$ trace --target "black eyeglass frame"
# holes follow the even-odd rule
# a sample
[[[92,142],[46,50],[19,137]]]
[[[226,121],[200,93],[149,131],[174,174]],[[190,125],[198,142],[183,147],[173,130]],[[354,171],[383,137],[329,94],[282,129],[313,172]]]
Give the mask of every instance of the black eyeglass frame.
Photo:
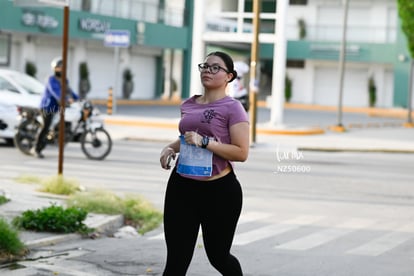
[[[206,63],[201,63],[197,65],[200,72],[202,72],[207,69],[211,74],[216,74],[221,70],[222,70],[227,73],[231,73],[226,69],[217,64],[214,64],[210,65]],[[214,67],[219,68],[213,70],[213,66]]]

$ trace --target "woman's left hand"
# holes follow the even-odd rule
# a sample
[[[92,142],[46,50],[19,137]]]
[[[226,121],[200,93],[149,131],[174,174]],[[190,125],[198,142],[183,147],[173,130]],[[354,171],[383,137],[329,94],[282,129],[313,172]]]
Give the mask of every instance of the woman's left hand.
[[[194,131],[188,131],[184,133],[184,137],[187,144],[198,146],[198,147],[202,145],[202,136],[196,132]]]

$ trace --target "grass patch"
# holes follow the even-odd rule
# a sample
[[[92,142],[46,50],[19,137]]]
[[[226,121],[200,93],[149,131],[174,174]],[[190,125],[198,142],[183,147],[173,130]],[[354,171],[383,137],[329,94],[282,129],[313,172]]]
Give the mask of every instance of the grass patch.
[[[134,226],[140,234],[143,234],[158,227],[162,221],[162,214],[151,204],[146,200],[140,196],[130,195],[124,198],[122,198],[111,192],[100,190],[78,193],[77,193],[69,197],[67,201],[68,206],[75,206],[86,210],[91,213],[112,214],[123,214],[125,219],[125,224]]]
[[[40,177],[28,175],[23,175],[16,178],[15,177],[15,181],[19,183],[30,184],[40,184],[42,183],[42,179]]]
[[[75,180],[66,178],[61,175],[59,175],[47,178],[41,178],[36,176],[28,175],[23,175],[16,178],[15,177],[15,181],[19,183],[32,184],[39,184],[41,187],[37,190],[43,192],[61,195],[69,195],[79,191],[80,187],[79,183]]]
[[[94,191],[81,192],[70,196],[67,201],[67,206],[76,206],[84,209],[90,212],[104,214],[122,214],[124,209],[122,199],[113,193],[108,191],[100,190],[92,190]]]
[[[17,230],[10,225],[2,218],[0,218],[0,261],[9,261],[19,257],[23,256],[27,253],[27,249],[23,243],[20,239]]]
[[[125,198],[123,202],[125,206],[124,213],[126,224],[131,225],[137,228],[139,233],[143,234],[156,228],[161,224],[163,216],[152,204],[145,200],[140,196],[134,196],[130,195]]]
[[[72,179],[67,179],[60,175],[59,175],[41,181],[41,187],[38,191],[49,193],[61,195],[70,195],[75,193],[80,190],[80,186],[76,180]]]

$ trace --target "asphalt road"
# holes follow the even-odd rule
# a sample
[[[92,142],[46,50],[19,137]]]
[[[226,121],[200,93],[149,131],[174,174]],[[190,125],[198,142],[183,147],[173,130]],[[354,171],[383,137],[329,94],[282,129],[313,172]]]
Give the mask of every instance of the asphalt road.
[[[373,275],[380,276],[414,276],[414,197],[413,154],[362,153],[350,152],[302,152],[273,145],[252,148],[247,163],[236,163],[236,171],[244,189],[244,208],[234,243],[233,252],[240,259],[246,276],[274,276],[278,275],[357,276]],[[1,275],[48,275],[53,272],[62,275],[161,275],[165,257],[165,247],[161,227],[141,237],[119,239],[106,237],[95,240],[85,240],[41,248],[34,253],[40,259],[20,263],[22,267],[16,270],[0,270]],[[65,160],[64,175],[78,180],[88,189],[97,187],[114,191],[120,194],[135,193],[143,195],[161,210],[168,171],[161,170],[158,163],[159,151],[164,144],[157,142],[115,140],[112,154],[104,161],[90,161],[84,157],[78,144],[70,144],[65,150]],[[42,160],[22,155],[14,147],[0,146],[0,169],[3,178],[12,179],[20,175],[32,175],[47,177],[57,173],[58,148],[48,147],[45,152],[46,158]],[[209,264],[200,237],[188,275],[193,276],[218,275]]]

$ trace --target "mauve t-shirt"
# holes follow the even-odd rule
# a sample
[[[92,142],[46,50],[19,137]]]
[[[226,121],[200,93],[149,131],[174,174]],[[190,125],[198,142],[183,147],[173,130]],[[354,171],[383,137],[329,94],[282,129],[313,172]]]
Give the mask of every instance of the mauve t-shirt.
[[[240,102],[229,96],[227,96],[212,103],[204,104],[197,103],[196,100],[200,95],[195,95],[184,101],[181,105],[181,119],[179,123],[179,130],[182,135],[187,131],[194,131],[203,136],[207,136],[223,144],[231,144],[230,127],[235,124],[242,122],[248,122],[248,117],[246,112]],[[231,163],[230,161],[213,154],[213,167],[212,176],[217,175]],[[187,177],[197,179],[201,179],[204,177],[197,177],[185,176]]]

